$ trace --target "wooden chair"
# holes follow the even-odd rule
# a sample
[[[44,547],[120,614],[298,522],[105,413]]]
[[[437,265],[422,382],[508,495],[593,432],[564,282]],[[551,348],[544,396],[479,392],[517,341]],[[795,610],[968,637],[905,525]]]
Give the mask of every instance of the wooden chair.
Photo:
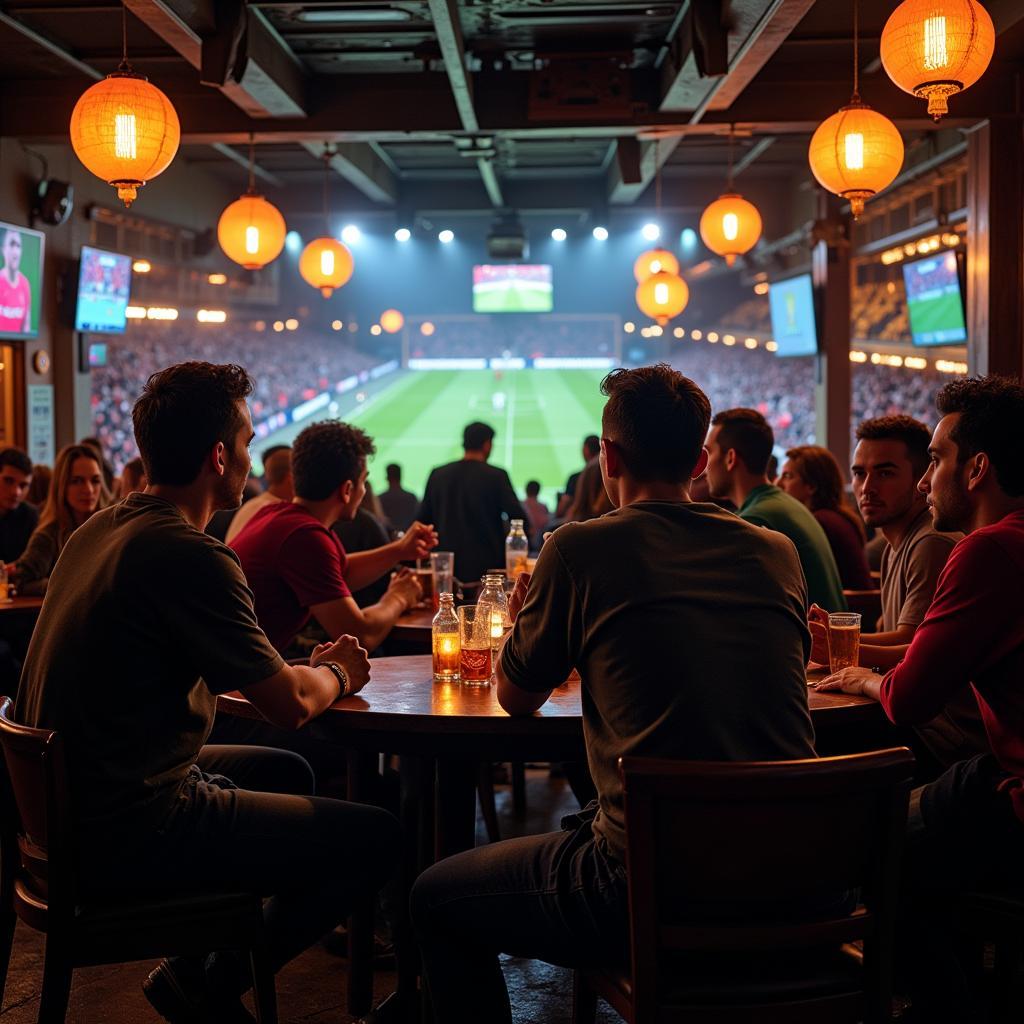
[[[631,1024],[682,1022],[689,1024],[846,1024],[881,1024],[889,1020],[897,880],[913,763],[909,750],[898,748],[851,756],[772,763],[679,762],[630,758],[619,761],[625,789],[631,956],[630,973],[608,968],[577,971],[574,992],[574,1024],[593,1024],[598,994]],[[836,897],[862,890],[860,906]],[[862,955],[849,944],[862,942]]]
[[[862,633],[874,632],[882,613],[880,590],[844,590],[843,592],[850,612],[860,613],[862,617]]]
[[[40,1024],[56,1024],[65,1020],[74,967],[150,959],[165,956],[197,956],[220,950],[247,951],[250,957],[257,1014],[260,1024],[277,1024],[274,977],[265,945],[261,899],[258,895],[227,891],[134,893],[124,898],[107,895],[93,897],[79,892],[63,741],[57,732],[18,725],[11,718],[11,699],[0,696],[0,742],[7,771],[0,770],[0,1000],[6,983],[16,919],[47,935],[39,1016]]]

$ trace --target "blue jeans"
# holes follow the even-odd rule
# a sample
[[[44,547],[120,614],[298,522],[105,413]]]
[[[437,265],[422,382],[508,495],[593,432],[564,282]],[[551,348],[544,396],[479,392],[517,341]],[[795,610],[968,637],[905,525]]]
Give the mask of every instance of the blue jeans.
[[[512,1022],[509,998],[498,960],[499,953],[543,960],[559,966],[572,967],[628,961],[628,911],[625,867],[598,848],[591,830],[592,812],[588,810],[562,820],[565,831],[496,843],[447,858],[425,871],[412,886],[411,911],[437,1024]]]
[[[377,892],[397,869],[401,853],[401,830],[396,817],[378,808],[313,796],[313,775],[306,761],[290,752],[258,747],[206,746],[181,790],[174,810],[154,836],[106,847],[106,853],[88,859],[84,872],[93,886],[115,885],[120,893],[140,890],[221,888],[265,895],[264,914],[271,960],[275,971],[343,921],[358,900]],[[228,957],[219,965],[218,982],[240,991],[249,986],[248,974]]]

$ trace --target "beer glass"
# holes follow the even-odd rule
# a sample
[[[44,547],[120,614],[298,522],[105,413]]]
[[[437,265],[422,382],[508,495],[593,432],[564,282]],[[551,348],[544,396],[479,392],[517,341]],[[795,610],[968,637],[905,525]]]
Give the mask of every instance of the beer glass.
[[[430,554],[430,563],[432,571],[432,581],[433,587],[432,596],[434,611],[438,612],[441,593],[454,593],[454,553],[449,551],[436,551]]]
[[[830,672],[834,673],[844,668],[858,665],[861,624],[861,614],[844,612],[842,613],[830,613],[828,635]]]
[[[474,685],[484,685],[489,682],[492,667],[491,656],[491,642],[488,617],[485,609],[478,610],[477,606],[468,605],[458,608],[460,643],[460,678],[463,683]]]

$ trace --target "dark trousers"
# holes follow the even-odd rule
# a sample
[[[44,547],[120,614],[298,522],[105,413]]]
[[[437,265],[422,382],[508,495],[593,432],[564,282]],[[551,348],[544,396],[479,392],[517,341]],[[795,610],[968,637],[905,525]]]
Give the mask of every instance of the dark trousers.
[[[256,892],[266,897],[264,912],[270,956],[275,971],[320,938],[345,918],[356,902],[373,896],[397,869],[401,851],[400,826],[392,814],[374,807],[314,797],[312,773],[306,761],[292,753],[260,747],[206,746],[166,822],[148,842],[107,847],[125,851],[124,855],[93,859],[85,866],[90,882],[115,884],[121,893],[135,886],[150,891],[157,887],[199,889],[208,886]],[[211,981],[240,991],[248,987],[248,976],[232,957],[221,957]]]
[[[500,842],[453,856],[429,868],[417,879],[411,894],[411,911],[437,1024],[512,1022],[509,998],[498,960],[499,952],[571,967],[626,961],[628,954],[627,886],[624,867],[598,849],[591,830],[590,814],[583,812],[562,822],[572,830]]]
[[[899,960],[916,1011],[931,1024],[968,1024],[975,1019],[967,973],[956,955],[956,940],[948,925],[955,895],[974,889],[1019,888],[1024,855],[1024,824],[1016,817],[1008,793],[997,788],[1006,776],[991,753],[953,765],[934,782],[912,793],[901,893],[902,906],[899,933]]]

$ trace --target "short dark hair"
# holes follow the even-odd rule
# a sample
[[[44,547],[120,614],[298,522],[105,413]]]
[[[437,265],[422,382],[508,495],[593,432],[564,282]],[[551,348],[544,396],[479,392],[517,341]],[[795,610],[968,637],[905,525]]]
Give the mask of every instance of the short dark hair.
[[[19,448],[13,447],[8,447],[0,450],[0,471],[5,466],[10,466],[19,471],[27,475],[31,475],[33,471],[33,465],[31,460],[27,454]]]
[[[722,450],[733,449],[742,460],[749,472],[760,475],[766,473],[774,444],[773,430],[763,415],[756,410],[748,408],[735,408],[720,412],[713,417],[712,424],[721,428],[718,437],[718,443]]]
[[[391,463],[386,466],[386,477],[389,482],[391,481],[400,482],[401,478],[401,466],[396,463]]]
[[[525,491],[528,497],[535,497],[540,491],[541,484],[535,480],[530,480],[525,487]]]
[[[684,482],[688,480],[700,457],[711,413],[710,402],[702,390],[691,380],[665,363],[652,366],[614,370],[603,379],[599,389],[608,397],[602,416],[604,431],[617,446],[627,470],[638,481]]]
[[[308,426],[299,433],[292,446],[292,469],[294,489],[297,496],[310,501],[319,501],[328,498],[347,481],[356,481],[364,468],[368,457],[374,454],[375,446],[371,438],[362,430],[349,424],[337,421],[323,421]]]
[[[244,421],[236,404],[250,395],[254,387],[245,369],[237,365],[192,361],[174,365],[151,375],[133,409],[134,433],[148,480],[151,484],[186,485],[195,480],[206,457],[218,441],[230,446]]]
[[[961,414],[949,437],[958,446],[958,459],[961,463],[970,457],[982,452],[986,454],[993,468],[999,486],[1010,497],[1024,496],[1024,454],[1019,441],[1020,426],[1024,421],[1024,386],[1010,378],[992,375],[954,380],[942,387],[936,397],[936,407],[941,416]]]
[[[584,451],[588,452],[592,458],[598,455],[600,450],[600,440],[597,435],[591,434],[586,437],[583,442],[583,447]]]
[[[929,461],[928,450],[932,433],[926,424],[908,415],[889,415],[866,420],[859,424],[855,432],[856,440],[861,441],[888,440],[904,442],[914,473],[919,476],[924,474]]]
[[[488,441],[492,441],[496,433],[494,429],[487,424],[480,422],[474,422],[465,426],[463,434],[463,449],[467,451],[480,451]]]
[[[276,453],[283,450],[290,450],[290,446],[283,444],[275,444],[267,448],[262,452],[260,457],[261,461],[264,465]]]

